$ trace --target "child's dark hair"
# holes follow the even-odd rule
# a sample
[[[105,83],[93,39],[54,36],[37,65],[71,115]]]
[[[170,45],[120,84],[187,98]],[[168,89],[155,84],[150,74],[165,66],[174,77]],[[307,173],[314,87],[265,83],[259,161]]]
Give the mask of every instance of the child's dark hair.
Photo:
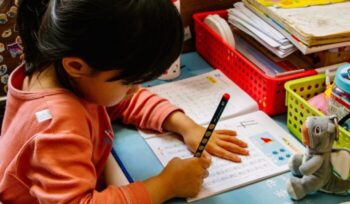
[[[56,72],[64,86],[69,87],[62,64],[62,58],[70,56],[79,57],[86,61],[95,71],[120,70],[120,75],[115,80],[121,79],[129,83],[141,83],[155,78],[165,71],[179,55],[182,49],[183,39],[183,26],[178,12],[170,0],[21,0],[18,10],[17,23],[24,48],[26,67],[26,74],[30,75],[36,71],[41,71],[51,64],[55,65]]]

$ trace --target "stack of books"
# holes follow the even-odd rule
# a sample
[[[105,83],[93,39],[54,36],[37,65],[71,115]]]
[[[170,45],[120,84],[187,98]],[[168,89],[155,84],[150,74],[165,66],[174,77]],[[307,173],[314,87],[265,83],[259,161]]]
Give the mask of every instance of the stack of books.
[[[234,8],[228,10],[228,21],[233,25],[256,40],[266,48],[279,57],[283,58],[291,54],[298,49],[284,36],[278,31],[270,25],[264,21],[258,16],[250,10],[244,6],[243,2],[239,2],[234,4]]]
[[[306,6],[300,5],[296,8],[287,8],[266,4],[266,1],[258,0],[243,0],[244,5],[256,14],[263,20],[280,32],[287,38],[304,54],[308,54],[331,49],[350,46],[350,2],[348,1],[338,3],[330,2],[330,4]]]
[[[321,74],[327,70],[335,70],[341,65],[349,61],[350,57],[350,1],[335,0],[327,2],[311,1],[299,1],[291,0],[288,5],[284,1],[272,0],[274,1],[260,0],[244,0],[234,4],[234,8],[228,9],[228,21],[234,34],[236,43],[235,48],[243,55],[252,62],[269,76],[274,77],[282,76],[299,72],[309,69],[314,69]]]

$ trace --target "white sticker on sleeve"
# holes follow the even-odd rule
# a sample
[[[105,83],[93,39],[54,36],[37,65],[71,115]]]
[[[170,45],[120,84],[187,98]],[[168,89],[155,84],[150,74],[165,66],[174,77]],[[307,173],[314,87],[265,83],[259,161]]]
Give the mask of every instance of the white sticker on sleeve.
[[[50,109],[46,109],[35,113],[36,118],[39,123],[43,122],[44,121],[48,120],[52,118],[52,115],[50,111],[48,110]]]

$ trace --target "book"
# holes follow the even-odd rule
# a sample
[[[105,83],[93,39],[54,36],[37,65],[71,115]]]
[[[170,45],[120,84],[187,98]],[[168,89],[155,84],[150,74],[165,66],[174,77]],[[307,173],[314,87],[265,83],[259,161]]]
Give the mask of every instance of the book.
[[[234,32],[234,35],[236,44],[235,49],[240,53],[246,58],[254,64],[260,69],[267,75],[271,77],[275,77],[277,73],[283,73],[285,70],[266,55],[266,50],[263,52],[255,47],[244,38],[242,34],[238,32]]]
[[[197,121],[201,121],[201,124],[206,127],[215,110],[214,110],[220,100],[223,93],[227,92],[232,96],[218,124],[216,129],[234,129],[237,133],[237,137],[247,142],[250,156],[241,156],[242,163],[236,163],[213,156],[211,167],[208,169],[209,175],[205,180],[199,193],[196,197],[186,199],[190,202],[208,197],[223,192],[250,184],[288,171],[288,160],[294,153],[303,153],[303,146],[292,136],[277,124],[267,115],[263,112],[259,111],[258,107],[253,99],[249,97],[223,74],[218,69],[204,74],[184,80],[169,83],[165,85],[154,86],[150,89],[170,100],[185,110],[189,110],[188,114],[191,118],[197,114]],[[145,140],[161,163],[164,167],[173,157],[188,158],[193,157],[193,153],[189,151],[179,136],[173,133],[162,133],[164,134],[145,137]]]
[[[228,20],[230,23],[251,36],[258,41],[265,47],[278,56],[278,57],[283,58],[289,55],[297,50],[295,46],[289,42],[289,40],[285,37],[278,31],[270,25],[268,24],[255,14],[244,6],[243,2],[238,2],[234,4],[234,8],[228,9]]]
[[[336,3],[347,1],[348,0],[301,0],[303,1],[297,0],[256,0],[260,3],[265,6],[271,6],[285,8],[294,8],[311,6],[316,5],[320,5]]]
[[[236,48],[239,52],[256,65],[268,75],[272,77],[277,77],[304,71],[307,70],[314,69],[318,72],[323,73],[325,69],[333,70],[340,66],[340,65],[345,64],[348,57],[347,51],[331,53],[325,53],[328,57],[322,57],[321,54],[323,53],[304,55],[299,51],[295,52],[288,56],[284,58],[280,58],[276,56],[270,52],[265,47],[259,46],[259,43],[254,39],[248,35],[232,26],[232,31],[234,32],[237,43]],[[260,52],[261,58],[256,58],[256,52]],[[343,55],[340,53],[346,53]],[[335,58],[331,56],[337,56]]]
[[[226,92],[232,96],[237,96],[232,102],[228,102],[225,111],[222,115],[222,119],[247,113],[258,109],[257,103],[238,86],[219,70],[214,70],[207,73],[185,79],[147,88],[151,91],[167,99],[172,103],[183,109],[186,114],[190,116],[193,120],[199,124],[205,124],[210,122],[211,117],[207,116],[213,114],[217,106],[218,101],[222,96],[222,94]]]
[[[268,16],[287,31],[295,38],[307,46],[323,45],[350,41],[350,22],[346,19],[350,19],[350,13],[348,12],[350,8],[350,2],[344,2],[340,3],[306,7],[300,8],[278,8],[271,6],[265,6],[261,4],[256,0],[244,0],[245,5],[251,5],[262,12],[263,14]]]
[[[256,14],[286,37],[291,42],[304,54],[309,54],[318,52],[335,48],[339,48],[348,47],[350,46],[350,40],[345,38],[340,42],[336,42],[332,43],[317,45],[311,45],[313,46],[308,45],[298,38],[296,35],[292,34],[292,31],[276,20],[271,16],[270,15],[265,13],[257,7],[247,0],[243,0],[244,5],[251,10]]]

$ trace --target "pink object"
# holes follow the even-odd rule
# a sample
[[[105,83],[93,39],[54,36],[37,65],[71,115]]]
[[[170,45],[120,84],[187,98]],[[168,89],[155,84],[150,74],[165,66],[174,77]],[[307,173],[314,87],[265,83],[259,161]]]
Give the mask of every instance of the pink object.
[[[328,100],[324,93],[320,93],[322,94],[319,94],[315,96],[308,100],[309,104],[316,108],[320,111],[326,115],[328,115]]]
[[[65,89],[59,88],[33,92],[21,90],[24,77],[24,65],[12,72],[9,82],[9,90],[7,98],[6,110],[0,138],[0,200],[6,203],[134,203],[151,203],[151,199],[143,183],[139,182],[120,187],[112,185],[101,191],[96,188],[100,180],[107,158],[111,151],[114,135],[110,120],[118,119],[127,124],[132,124],[147,129],[162,131],[162,125],[165,119],[173,112],[179,109],[164,99],[144,89],[139,90],[132,98],[121,103],[114,107],[108,108],[108,113],[105,107],[90,103],[74,95]]]

